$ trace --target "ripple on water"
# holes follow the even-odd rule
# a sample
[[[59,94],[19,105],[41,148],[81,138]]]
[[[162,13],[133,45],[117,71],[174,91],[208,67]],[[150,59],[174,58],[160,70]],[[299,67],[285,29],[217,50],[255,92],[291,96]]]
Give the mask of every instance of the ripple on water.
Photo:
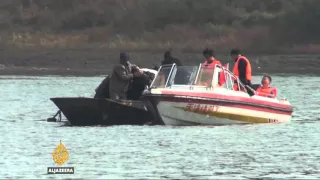
[[[67,126],[63,123],[49,123],[44,120],[55,113],[57,109],[48,98],[60,96],[92,96],[95,88],[104,77],[89,78],[61,77],[0,77],[0,89],[2,96],[0,106],[0,116],[1,128],[0,149],[2,150],[0,166],[0,178],[39,178],[44,179],[61,178],[82,178],[86,179],[109,178],[115,179],[122,178],[148,178],[152,179],[159,178],[171,179],[176,178],[218,179],[265,178],[309,179],[320,177],[319,125],[320,115],[320,92],[314,91],[320,83],[320,79],[316,77],[273,77],[274,84],[279,88],[280,93],[288,99],[294,107],[294,114],[293,121],[289,124],[204,127],[123,126],[105,127],[73,127]],[[64,166],[75,166],[75,175],[46,175],[47,166],[56,166],[52,160],[51,153],[61,140],[71,154],[69,160]]]

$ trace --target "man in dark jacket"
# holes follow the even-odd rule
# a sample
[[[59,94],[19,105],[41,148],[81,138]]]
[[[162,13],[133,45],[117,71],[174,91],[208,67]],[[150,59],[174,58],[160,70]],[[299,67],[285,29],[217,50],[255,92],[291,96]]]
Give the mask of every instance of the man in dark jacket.
[[[163,60],[161,65],[166,65],[175,63],[177,66],[182,66],[182,64],[180,60],[172,56],[172,52],[173,51],[169,50],[165,52],[164,55],[164,60]]]
[[[123,100],[127,99],[127,93],[131,80],[135,77],[141,76],[143,72],[129,62],[129,55],[126,53],[120,53],[120,63],[114,66],[110,79],[109,90],[110,98],[114,100]],[[137,69],[134,73],[132,73],[132,69],[133,67]]]
[[[254,95],[254,94],[249,87],[253,84],[251,84],[252,78],[252,73],[251,64],[249,60],[244,56],[242,56],[240,50],[238,49],[232,49],[230,54],[233,59],[234,59],[235,63],[234,65],[233,72],[239,79],[242,84],[246,86],[245,87],[249,95]],[[238,86],[233,86],[236,87]]]
[[[187,80],[188,73],[185,69],[181,68],[179,68],[179,66],[183,66],[180,60],[172,56],[172,52],[173,51],[169,50],[164,53],[164,60],[163,60],[161,65],[170,65],[175,63],[178,68],[177,74],[176,75],[174,81],[175,84],[183,84],[187,83],[188,79]],[[164,75],[162,78],[162,84],[167,81],[168,76],[170,72],[170,68],[165,68],[167,69],[163,69],[162,72]]]
[[[251,85],[252,75],[251,65],[249,60],[244,56],[242,56],[240,50],[238,49],[232,49],[230,54],[232,58],[235,62],[233,70],[233,72],[239,79],[244,85]]]

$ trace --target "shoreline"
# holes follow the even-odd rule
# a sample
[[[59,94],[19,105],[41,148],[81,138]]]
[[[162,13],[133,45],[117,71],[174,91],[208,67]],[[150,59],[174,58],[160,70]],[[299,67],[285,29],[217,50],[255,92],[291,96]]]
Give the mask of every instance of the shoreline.
[[[36,69],[32,68],[17,67],[13,68],[8,68],[0,69],[0,77],[9,76],[27,76],[48,77],[54,76],[59,77],[104,77],[110,73],[110,70],[85,69],[74,69],[52,68],[40,68]],[[302,70],[303,71],[293,72],[292,71],[286,72],[279,72],[275,71],[269,72],[265,72],[261,71],[257,72],[253,72],[254,77],[255,76],[260,76],[266,74],[280,76],[320,76],[320,72],[318,71],[307,72]]]
[[[87,51],[67,50],[35,51],[0,51],[1,58],[0,61],[0,75],[12,75],[35,76],[45,76],[49,75],[68,76],[102,76],[110,73],[113,66],[118,62],[119,56],[119,51],[104,51],[96,49]],[[253,75],[262,74],[279,74],[284,75],[288,74],[303,75],[315,75],[320,76],[320,54],[292,54],[270,55],[263,55],[243,54],[249,59],[251,63]],[[148,51],[138,52],[131,52],[129,51],[131,63],[136,64],[140,67],[147,68],[153,68],[154,64],[159,66],[163,58],[163,52],[152,52]],[[201,52],[195,53],[188,53],[176,51],[173,51],[173,56],[179,58],[185,66],[191,66],[198,65],[204,61],[204,59]],[[223,55],[219,54],[215,57],[224,64],[229,63],[229,69],[232,70],[234,62],[228,55]]]

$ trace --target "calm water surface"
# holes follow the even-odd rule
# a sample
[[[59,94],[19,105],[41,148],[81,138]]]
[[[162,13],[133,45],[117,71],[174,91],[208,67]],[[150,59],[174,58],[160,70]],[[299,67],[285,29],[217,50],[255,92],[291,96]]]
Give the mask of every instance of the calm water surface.
[[[0,112],[1,131],[0,146],[1,151],[0,172],[0,178],[29,178],[39,178],[43,179],[52,178],[80,178],[89,179],[124,178],[128,179],[149,178],[157,179],[162,178],[232,179],[251,178],[269,178],[304,179],[320,178],[320,100],[320,77],[302,76],[291,77],[273,76],[274,84],[279,88],[281,95],[286,97],[293,105],[295,110],[293,119],[290,124],[267,125],[257,125],[209,127],[175,127],[153,126],[125,126],[103,127],[74,127],[66,126],[63,122],[57,123],[45,122],[46,118],[52,115],[58,110],[49,99],[50,97],[65,96],[93,96],[95,87],[101,82],[102,77],[31,77],[1,76],[0,81],[0,91],[1,95]],[[61,140],[70,153],[69,161],[62,166],[69,167],[75,167],[75,175],[46,175],[47,167],[57,166],[53,162],[51,153]]]

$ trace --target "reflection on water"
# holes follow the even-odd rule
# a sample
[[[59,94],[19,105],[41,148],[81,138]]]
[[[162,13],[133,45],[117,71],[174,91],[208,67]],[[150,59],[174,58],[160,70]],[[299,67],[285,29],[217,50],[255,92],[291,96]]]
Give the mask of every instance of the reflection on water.
[[[319,149],[320,115],[320,93],[319,89],[320,77],[273,77],[274,84],[279,88],[280,93],[288,99],[293,105],[295,110],[293,120],[290,124],[206,127],[180,127],[146,126],[84,127],[70,127],[60,123],[51,123],[44,121],[58,110],[49,99],[50,97],[67,96],[93,96],[94,90],[104,77],[27,77],[1,76],[0,81],[1,102],[0,107],[1,136],[0,141],[1,156],[0,167],[0,178],[83,178],[87,179],[106,178],[169,178],[195,178],[199,179],[244,178],[256,178],[260,177],[298,179],[305,178],[320,178],[320,153]],[[47,166],[55,166],[51,153],[59,143],[61,139],[70,154],[69,160],[62,166],[75,167],[75,175],[46,175]],[[258,82],[261,77],[255,77]]]

